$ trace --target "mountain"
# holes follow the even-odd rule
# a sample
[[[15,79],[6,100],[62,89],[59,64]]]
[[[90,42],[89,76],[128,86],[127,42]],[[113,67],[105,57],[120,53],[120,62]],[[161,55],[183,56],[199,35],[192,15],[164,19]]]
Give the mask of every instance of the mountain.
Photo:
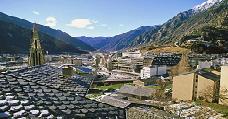
[[[146,44],[150,42],[154,42],[159,41],[160,43],[164,42],[168,42],[170,38],[172,38],[176,31],[175,30],[179,28],[184,22],[195,14],[194,10],[189,10],[178,14],[171,19],[169,20],[165,23],[155,32],[153,31],[145,33],[139,36],[135,39],[133,40],[138,41],[140,40],[141,42],[141,44]]]
[[[192,9],[182,12],[178,14],[163,24],[159,26],[143,26],[131,31],[111,37],[72,37],[66,33],[59,30],[54,30],[49,27],[40,25],[40,31],[58,40],[60,40],[72,45],[77,48],[89,51],[96,50],[93,48],[104,51],[110,51],[121,50],[132,47],[142,46],[149,47],[153,45],[159,46],[162,45],[174,45],[180,47],[195,49],[198,51],[215,52],[213,53],[222,52],[226,52],[228,49],[228,38],[227,40],[228,32],[227,24],[228,18],[228,10],[227,8],[228,4],[227,0],[209,0],[199,5],[198,5]],[[33,24],[25,20],[14,17],[8,16],[0,12],[0,21],[12,23],[24,28],[31,29]],[[187,47],[188,40],[195,41],[197,42],[192,45]],[[214,50],[208,50],[212,48]]]
[[[87,51],[94,51],[95,49],[89,45],[76,38],[71,37],[70,35],[66,33],[61,31],[62,30],[56,30],[49,27],[48,26],[38,25],[39,29],[39,31],[48,35],[55,38],[56,39],[61,40],[69,44],[70,44],[79,49]],[[12,16],[9,16],[1,12],[0,13],[0,21],[3,21],[15,24],[21,27],[29,29],[32,29],[33,23],[29,22],[29,21]]]
[[[133,40],[142,34],[149,32],[149,31],[152,32],[152,31],[154,32],[161,26],[142,26],[134,30],[132,30],[128,32],[111,37],[97,37],[93,38],[89,37],[78,37],[78,39],[79,39],[98,49],[102,51],[113,51],[120,50],[131,47],[138,45],[139,41],[136,42]]]
[[[146,46],[150,47],[152,45],[178,45],[182,47],[186,47],[185,44],[187,40],[193,40],[198,39],[197,43],[198,42],[204,40],[207,44],[198,43],[200,47],[205,47],[203,49],[207,51],[205,48],[209,49],[213,48],[215,52],[220,51],[226,51],[226,47],[220,47],[223,42],[226,44],[227,38],[227,31],[226,27],[227,21],[227,0],[209,0],[196,6],[192,9],[182,12],[178,14],[160,26],[156,26],[152,27],[152,26],[141,27],[135,30],[130,31],[113,37],[105,38],[79,38],[85,42],[101,50],[119,50],[131,47],[140,46]],[[99,41],[95,44],[94,41]],[[221,41],[222,43],[216,43]],[[191,48],[190,46],[186,48]],[[195,48],[198,49],[200,48]]]
[[[97,49],[99,49],[103,47],[104,46],[109,43],[110,40],[108,39],[111,37],[92,37],[80,36],[82,37],[77,37],[75,38],[79,39],[84,42]]]
[[[209,0],[205,2],[204,2],[201,4],[194,7],[193,10],[197,11],[201,11],[206,10],[214,5],[218,3],[218,4],[223,0]]]
[[[155,31],[160,27],[158,26],[143,26],[141,27],[140,27],[134,30],[132,30],[128,32],[115,36],[110,38],[109,40],[112,40],[108,44],[101,48],[101,50],[110,50],[112,51],[119,50],[135,46],[138,45],[138,44],[135,45],[134,42],[135,42],[134,39],[141,35],[146,33],[150,31],[150,32]]]
[[[29,52],[31,37],[32,39],[32,30],[24,28],[14,24],[15,23],[4,22],[6,21],[0,21],[0,32],[1,30],[0,37],[0,53],[22,53],[24,54]],[[80,50],[71,45],[66,43],[63,41],[56,39],[55,38],[43,33],[39,32],[39,35],[42,47],[43,47],[44,51],[48,51],[50,54],[63,53],[65,52],[79,54],[88,53]]]
[[[210,49],[214,49],[214,53],[226,51],[227,47],[223,44],[227,44],[228,39],[227,38],[228,32],[227,28],[228,14],[228,0],[213,2],[214,0],[210,0],[200,5],[198,5],[197,9],[191,9],[187,11],[180,13],[162,25],[159,30],[156,31],[158,32],[148,32],[141,35],[137,37],[134,41],[141,40],[143,45],[144,44],[154,44],[161,45],[168,44],[173,45],[177,43],[180,47],[181,46],[185,47],[187,39],[188,40],[197,40],[198,44],[200,44],[201,49],[204,49],[204,51],[213,52],[213,50],[208,50]],[[202,41],[203,41],[208,43],[202,43]],[[150,45],[147,46],[150,47]],[[201,11],[198,10],[200,9]],[[219,47],[222,46],[224,47]]]

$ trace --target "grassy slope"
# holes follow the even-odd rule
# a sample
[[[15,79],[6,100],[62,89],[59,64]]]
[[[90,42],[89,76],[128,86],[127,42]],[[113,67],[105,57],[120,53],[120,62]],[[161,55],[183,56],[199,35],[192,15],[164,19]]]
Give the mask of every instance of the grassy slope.
[[[209,107],[218,112],[224,115],[225,118],[228,118],[228,106],[226,106],[214,103],[208,103],[203,101],[197,100],[195,103],[198,105]]]

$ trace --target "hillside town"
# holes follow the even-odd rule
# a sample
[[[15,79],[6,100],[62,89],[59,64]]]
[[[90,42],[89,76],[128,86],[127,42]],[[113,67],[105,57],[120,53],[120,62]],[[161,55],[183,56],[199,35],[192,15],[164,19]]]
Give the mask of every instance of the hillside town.
[[[169,1],[150,1],[146,0],[134,1],[130,0],[120,1],[115,0],[79,1],[70,0],[66,1],[42,0],[31,2],[27,0],[10,2],[2,0],[0,6],[0,119],[124,119],[228,119],[228,0],[221,0]]]
[[[137,119],[142,118],[146,119],[153,118],[167,119],[178,118],[213,118],[220,119],[226,117],[226,113],[216,109],[217,108],[227,108],[228,104],[228,76],[226,72],[228,72],[228,59],[227,54],[197,54],[184,49],[178,52],[158,51],[145,51],[137,49],[133,49],[117,52],[101,53],[97,52],[83,55],[43,55],[37,32],[34,25],[33,38],[29,58],[25,55],[17,55],[3,54],[1,57],[1,91],[0,110],[1,108],[0,118],[6,118],[11,117],[16,118],[29,116],[33,117],[58,118],[66,117],[91,118],[95,115],[100,118],[122,118]],[[210,106],[211,105],[216,105],[216,107]]]

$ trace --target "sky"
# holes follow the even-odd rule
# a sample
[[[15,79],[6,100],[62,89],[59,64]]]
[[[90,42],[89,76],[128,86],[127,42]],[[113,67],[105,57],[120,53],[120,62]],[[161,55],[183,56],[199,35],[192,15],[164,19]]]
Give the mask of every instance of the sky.
[[[181,12],[192,8],[197,5],[202,3],[207,0],[0,0],[0,11],[6,14],[11,16],[15,16],[33,22],[48,26],[54,29],[58,29],[63,31],[73,36],[88,36],[92,37],[103,36],[112,36],[120,34],[137,28],[141,26],[147,26],[160,25],[164,23],[171,18]]]

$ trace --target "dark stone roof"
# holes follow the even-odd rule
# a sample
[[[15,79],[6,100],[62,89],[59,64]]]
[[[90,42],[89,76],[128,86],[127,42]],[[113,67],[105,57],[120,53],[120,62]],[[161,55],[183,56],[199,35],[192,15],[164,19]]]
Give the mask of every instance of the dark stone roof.
[[[155,95],[156,90],[148,88],[140,87],[133,86],[129,85],[125,85],[121,87],[118,91],[120,93],[125,94],[129,94],[137,96],[142,96],[149,97],[153,95],[154,93]]]
[[[45,67],[33,68],[26,71],[17,73],[19,77],[24,77],[25,79],[26,80],[31,82],[36,83],[53,88],[63,91],[68,91],[66,92],[74,93],[81,96],[84,96],[89,88],[93,77],[86,76],[88,77],[75,76],[74,78],[70,78],[66,79],[58,78],[58,74],[59,75],[61,71],[60,69],[47,66],[43,66]],[[78,80],[79,79],[81,80]]]
[[[219,81],[220,80],[220,76],[215,74],[214,73],[203,70],[199,70],[195,72],[197,73],[195,74],[197,74],[207,79],[209,79],[215,81]]]
[[[105,96],[101,99],[101,103],[102,102],[112,105],[116,107],[125,108],[127,107],[132,103],[127,100],[118,99],[114,97],[110,96]]]
[[[3,74],[0,75],[0,118],[5,118],[34,117],[57,118],[55,117],[70,118],[106,118],[110,118],[125,119],[125,110],[102,103],[85,98],[86,91],[89,87],[89,81],[84,82],[85,78],[73,79],[61,79],[57,77],[58,73],[58,69],[46,65],[39,67],[31,68],[9,73]]]
[[[181,59],[181,55],[173,55],[171,56],[159,56],[154,58],[152,62],[152,65],[160,65],[173,66],[177,65],[179,63]]]
[[[92,69],[87,67],[80,67],[76,66],[75,68],[79,70],[84,73],[92,73]]]

